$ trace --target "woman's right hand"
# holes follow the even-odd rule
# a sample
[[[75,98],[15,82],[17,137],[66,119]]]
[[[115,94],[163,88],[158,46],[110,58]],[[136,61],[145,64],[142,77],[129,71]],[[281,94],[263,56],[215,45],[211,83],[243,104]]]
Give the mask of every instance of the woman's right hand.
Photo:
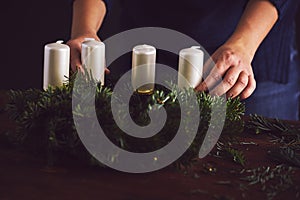
[[[81,46],[83,41],[84,43],[85,38],[93,38],[98,41],[100,41],[99,37],[95,34],[85,34],[87,35],[83,35],[70,39],[67,43],[67,44],[70,48],[70,65],[73,72],[75,72],[78,70],[83,71],[81,60]]]

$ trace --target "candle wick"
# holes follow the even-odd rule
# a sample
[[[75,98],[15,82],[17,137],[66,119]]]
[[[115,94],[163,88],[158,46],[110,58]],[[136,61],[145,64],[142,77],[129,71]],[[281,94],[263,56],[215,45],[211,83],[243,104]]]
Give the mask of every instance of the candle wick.
[[[65,42],[63,40],[59,40],[55,43],[62,44]]]

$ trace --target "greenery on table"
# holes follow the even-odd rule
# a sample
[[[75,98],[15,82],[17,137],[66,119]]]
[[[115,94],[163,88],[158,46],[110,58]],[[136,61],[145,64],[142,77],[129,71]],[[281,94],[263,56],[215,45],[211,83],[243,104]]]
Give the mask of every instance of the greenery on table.
[[[247,176],[240,179],[242,180],[249,181],[249,186],[260,184],[261,186],[261,191],[265,192],[267,196],[267,199],[272,199],[282,192],[291,189],[299,190],[298,186],[293,183],[292,177],[294,170],[292,167],[283,164],[273,167],[269,167],[271,166],[266,167],[264,166],[253,169],[245,170],[242,171],[241,174],[246,174]],[[296,192],[295,198],[297,198],[297,194]]]
[[[269,153],[270,157],[274,160],[282,163],[286,163],[292,166],[300,167],[300,131],[299,127],[296,127],[289,125],[281,120],[275,119],[268,119],[257,115],[253,115],[248,123],[247,128],[254,130],[256,134],[269,134],[272,139],[272,142],[279,144],[279,148],[270,149]]]
[[[260,116],[256,115],[252,115],[246,126],[248,130],[253,132],[256,134],[268,134],[271,139],[270,143],[271,142],[275,144],[274,147],[270,148],[268,152],[270,159],[278,163],[277,167],[263,166],[255,169],[247,170],[242,171],[251,174],[243,178],[243,180],[249,181],[249,185],[253,185],[260,184],[262,191],[266,192],[267,196],[267,199],[272,199],[276,197],[280,192],[290,190],[288,191],[296,190],[295,198],[300,198],[300,190],[299,186],[294,184],[292,176],[296,168],[300,168],[300,128],[292,126],[281,120],[275,119],[270,119]]]
[[[166,109],[168,116],[165,126],[159,133],[152,137],[145,139],[135,138],[123,133],[114,122],[110,106],[113,86],[103,87],[98,83],[87,73],[85,75],[79,75],[77,87],[74,87],[74,83],[75,75],[68,80],[62,87],[50,87],[45,91],[36,89],[22,90],[12,90],[8,93],[10,100],[6,108],[12,118],[16,123],[17,127],[16,131],[8,134],[10,141],[17,145],[33,151],[47,158],[48,163],[52,164],[66,158],[75,158],[86,163],[103,165],[95,160],[87,151],[80,140],[75,127],[73,119],[73,114],[80,117],[84,113],[93,108],[85,107],[86,108],[78,107],[72,111],[72,95],[76,98],[82,88],[95,88],[90,86],[96,86],[95,104],[96,104],[96,111],[99,122],[106,135],[115,145],[132,152],[149,152],[160,148],[167,144],[175,135],[179,125],[180,119],[180,106],[178,102],[178,98],[183,98],[188,99],[193,89],[181,91],[173,85],[171,91],[165,88],[158,86],[152,95],[145,95],[133,94],[130,101],[130,115],[135,122],[140,125],[147,125],[149,122],[148,111],[155,105],[163,106]],[[200,110],[200,124],[197,135],[192,144],[189,148],[174,165],[178,167],[188,167],[192,165],[197,158],[201,144],[209,125],[212,105],[221,106],[225,104],[227,111],[223,134],[241,133],[243,130],[243,121],[241,117],[244,113],[244,105],[237,99],[228,99],[225,103],[225,100],[219,97],[212,97],[203,92],[196,93],[200,108],[195,108]],[[93,91],[89,92],[92,96]]]
[[[87,164],[104,166],[88,153],[78,136],[73,119],[73,115],[82,116],[92,108],[88,107],[77,107],[72,112],[72,97],[80,96],[80,89],[85,88],[95,88],[90,86],[96,86],[95,100],[97,117],[106,135],[115,145],[132,152],[148,152],[161,148],[173,139],[179,126],[181,110],[178,102],[179,98],[188,98],[191,94],[192,90],[179,91],[174,85],[171,90],[157,86],[152,95],[145,95],[133,94],[130,101],[130,115],[137,124],[143,126],[151,122],[147,112],[155,105],[166,108],[168,116],[165,126],[157,135],[146,139],[140,139],[132,137],[122,132],[115,123],[111,111],[111,103],[113,80],[107,87],[103,87],[87,74],[80,75],[78,87],[74,87],[75,74],[61,87],[50,87],[45,91],[36,89],[20,90],[11,90],[8,94],[10,100],[5,109],[16,123],[16,130],[7,134],[10,142],[18,147],[35,152],[46,160],[50,166],[66,159],[80,161]],[[292,175],[295,167],[300,167],[300,132],[299,128],[287,124],[280,120],[269,119],[255,115],[251,116],[246,125],[241,118],[244,113],[244,106],[239,99],[229,99],[225,101],[218,97],[212,97],[204,92],[196,93],[199,104],[200,116],[200,124],[196,138],[187,151],[173,165],[179,168],[192,166],[196,162],[200,147],[209,125],[212,105],[222,106],[226,103],[226,118],[221,140],[217,143],[214,156],[232,160],[240,165],[243,169],[240,174],[242,180],[248,182],[247,187],[260,184],[268,199],[272,199],[281,192],[293,188],[299,191],[299,187],[294,185]],[[241,150],[233,145],[238,135],[243,131],[244,127],[255,134],[268,134],[275,144],[269,151],[270,158],[278,163],[276,167],[264,166],[253,169],[247,169],[245,156]],[[218,170],[208,163],[203,167],[210,173]],[[217,184],[229,184],[231,181],[222,181]],[[295,195],[299,197],[299,192]]]

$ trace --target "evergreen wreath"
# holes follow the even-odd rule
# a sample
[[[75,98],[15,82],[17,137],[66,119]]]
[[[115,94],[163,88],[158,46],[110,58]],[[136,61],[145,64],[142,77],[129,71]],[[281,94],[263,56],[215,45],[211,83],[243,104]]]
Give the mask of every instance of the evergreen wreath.
[[[179,97],[187,101],[194,91],[192,88],[184,90],[180,90],[174,86],[169,90],[163,87],[157,86],[152,95],[142,95],[135,93],[132,96],[130,102],[130,114],[133,120],[139,125],[143,126],[149,123],[148,111],[155,105],[163,106],[168,114],[168,118],[164,127],[159,133],[152,137],[144,139],[135,138],[124,133],[120,130],[114,121],[111,110],[111,100],[113,83],[106,87],[101,86],[97,81],[93,79],[91,73],[79,74],[77,80],[81,83],[74,87],[75,74],[69,78],[67,82],[61,87],[53,87],[49,86],[47,90],[30,89],[26,90],[12,90],[8,92],[9,98],[9,102],[6,107],[10,116],[16,123],[16,131],[8,133],[9,140],[16,145],[35,152],[47,159],[49,166],[66,158],[74,158],[88,164],[104,166],[91,156],[87,151],[80,140],[75,127],[73,119],[73,115],[86,117],[84,113],[86,113],[91,109],[96,109],[98,120],[107,137],[116,145],[126,150],[133,152],[149,152],[160,148],[167,144],[171,141],[177,131],[180,120],[180,106],[178,102]],[[196,92],[197,100],[199,103],[200,108],[194,108],[200,110],[200,123],[197,134],[193,142],[185,153],[173,164],[177,167],[190,167],[196,161],[202,141],[208,129],[211,119],[211,106],[224,106],[226,103],[226,116],[222,135],[232,133],[237,134],[243,132],[243,121],[241,117],[244,113],[245,108],[243,103],[238,99],[228,99],[227,101],[220,97],[213,97],[203,92]],[[72,112],[72,97],[80,96],[80,87],[87,88],[96,88],[95,102],[96,108],[84,107],[77,106]],[[91,123],[91,128],[96,125]],[[94,95],[93,90],[89,94]]]

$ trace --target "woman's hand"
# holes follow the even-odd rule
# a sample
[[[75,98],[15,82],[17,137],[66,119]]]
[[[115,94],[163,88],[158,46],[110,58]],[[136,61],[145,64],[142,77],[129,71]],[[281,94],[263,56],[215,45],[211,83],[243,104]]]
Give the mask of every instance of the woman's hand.
[[[82,35],[73,39],[72,39],[67,42],[67,44],[70,48],[70,65],[73,72],[79,70],[83,72],[83,70],[81,60],[81,48],[82,42],[83,42],[85,38],[93,38],[98,41],[100,41],[99,37],[95,34],[92,34],[88,35]]]
[[[213,54],[211,58],[213,62],[209,61],[205,64],[204,69],[204,80],[195,90],[201,91],[205,91],[209,90],[212,95],[216,95],[220,96],[226,93],[226,97],[231,97],[233,98],[238,96],[242,99],[249,97],[254,91],[256,87],[256,83],[253,72],[251,64],[252,56],[248,54],[246,49],[237,44],[224,44]],[[212,66],[213,63],[215,64]]]

